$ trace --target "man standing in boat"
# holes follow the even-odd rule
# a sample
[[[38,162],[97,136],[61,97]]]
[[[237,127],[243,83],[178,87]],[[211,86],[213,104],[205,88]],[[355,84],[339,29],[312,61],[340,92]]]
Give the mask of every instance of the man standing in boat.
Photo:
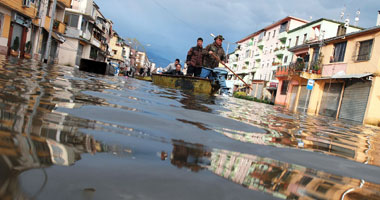
[[[186,62],[188,66],[187,71],[187,76],[192,76],[199,77],[201,73],[202,69],[203,53],[202,55],[203,47],[203,40],[202,38],[198,38],[197,41],[197,46],[193,47],[188,51],[187,58]]]
[[[203,66],[200,77],[203,78],[207,78],[213,81],[218,81],[219,84],[221,89],[221,93],[224,94],[228,94],[228,87],[227,89],[225,78],[228,73],[226,70],[219,68],[219,63],[220,61],[223,65],[226,60],[226,56],[224,50],[222,46],[222,43],[224,39],[222,35],[219,35],[214,38],[215,42],[207,46],[203,51]]]

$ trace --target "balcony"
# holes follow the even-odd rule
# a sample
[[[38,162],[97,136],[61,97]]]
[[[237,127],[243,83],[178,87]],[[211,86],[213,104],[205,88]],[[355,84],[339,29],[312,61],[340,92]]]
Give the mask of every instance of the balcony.
[[[287,37],[288,35],[286,31],[282,32],[278,35],[279,41],[283,44],[285,44],[287,40]]]
[[[71,6],[71,0],[57,0],[57,2],[58,2],[66,8],[70,8]]]
[[[53,30],[59,33],[64,34],[66,29],[66,25],[59,21],[55,20],[53,24]],[[45,18],[45,23],[44,27],[46,30],[50,30],[51,17],[47,16]]]
[[[347,67],[347,63],[330,63],[332,64],[327,64],[323,65],[322,73],[322,77],[330,77],[338,73],[339,72],[344,71],[342,72],[346,73]]]
[[[293,76],[297,76],[301,75],[302,72],[306,71],[308,63],[302,62],[294,62],[296,63],[291,63],[287,66],[282,66],[277,68],[276,73],[276,77]]]
[[[66,25],[61,22],[60,22],[56,20],[54,22],[53,30],[59,33],[64,34],[66,29]]]
[[[286,50],[285,46],[283,46],[279,48],[275,48],[274,51],[274,52],[276,56],[279,60],[282,60],[283,57],[286,51]]]

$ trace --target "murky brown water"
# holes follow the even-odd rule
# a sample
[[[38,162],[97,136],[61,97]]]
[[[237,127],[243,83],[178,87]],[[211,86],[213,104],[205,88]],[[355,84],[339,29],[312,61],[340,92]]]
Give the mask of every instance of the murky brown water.
[[[0,199],[232,199],[380,199],[380,129],[368,127],[345,121],[336,121],[330,118],[316,117],[290,113],[280,108],[232,98],[196,96],[171,89],[158,87],[147,82],[121,77],[107,77],[81,72],[74,68],[62,66],[47,66],[29,62],[0,59]]]

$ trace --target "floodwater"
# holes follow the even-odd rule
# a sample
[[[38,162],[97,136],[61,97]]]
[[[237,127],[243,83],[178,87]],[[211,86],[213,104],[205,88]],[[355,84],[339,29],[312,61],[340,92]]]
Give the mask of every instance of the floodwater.
[[[60,66],[49,66],[29,61],[0,59],[0,199],[219,199],[380,199],[380,129],[335,119],[290,113],[282,108],[233,98],[225,98],[203,95],[193,95],[185,92],[157,86],[151,83],[123,77],[109,77],[86,73],[72,67]]]

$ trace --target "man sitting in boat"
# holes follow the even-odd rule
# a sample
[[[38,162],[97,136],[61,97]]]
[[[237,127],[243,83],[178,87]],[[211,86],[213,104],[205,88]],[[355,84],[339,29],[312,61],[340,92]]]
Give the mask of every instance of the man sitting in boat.
[[[181,70],[181,66],[182,68],[181,64],[177,64],[175,69],[170,71],[165,72],[162,74],[174,75],[178,76],[182,76],[184,75],[182,71]]]
[[[221,68],[218,68],[220,61],[223,65],[226,60],[226,56],[222,46],[222,43],[224,39],[222,35],[218,35],[218,36],[214,38],[215,42],[211,44],[208,45],[203,51],[203,65],[200,77],[203,78],[207,78],[213,81],[217,81],[220,86],[221,90],[221,94],[228,94],[229,89],[227,88],[225,79],[228,73],[225,69]]]
[[[168,72],[176,69],[176,65],[179,64],[180,64],[180,60],[177,58],[174,63],[170,63],[167,67],[163,69],[164,72]]]

